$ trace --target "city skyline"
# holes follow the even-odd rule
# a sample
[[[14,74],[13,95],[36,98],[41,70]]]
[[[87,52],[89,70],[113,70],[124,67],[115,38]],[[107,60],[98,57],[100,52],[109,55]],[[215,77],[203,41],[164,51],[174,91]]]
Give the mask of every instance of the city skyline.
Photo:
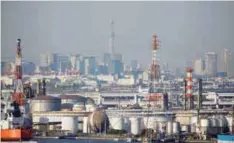
[[[19,37],[22,38],[23,52],[23,57],[38,64],[39,58],[38,53],[52,52],[53,53],[76,53],[80,54],[100,56],[109,51],[108,42],[111,31],[110,26],[110,20],[115,20],[115,52],[123,55],[124,62],[129,64],[132,60],[136,60],[146,68],[151,62],[152,35],[156,33],[161,41],[161,48],[159,52],[160,63],[168,63],[169,67],[173,69],[177,67],[184,68],[187,60],[192,60],[200,57],[209,52],[214,52],[218,54],[218,62],[220,63],[220,56],[224,48],[230,49],[232,52],[234,45],[234,41],[230,38],[234,37],[234,28],[230,26],[234,24],[234,18],[228,13],[234,13],[232,2],[172,2],[59,2],[55,3],[47,2],[2,2],[2,60],[6,57],[15,57],[15,39]],[[65,9],[61,13],[60,9]],[[128,10],[131,6],[131,11]]]

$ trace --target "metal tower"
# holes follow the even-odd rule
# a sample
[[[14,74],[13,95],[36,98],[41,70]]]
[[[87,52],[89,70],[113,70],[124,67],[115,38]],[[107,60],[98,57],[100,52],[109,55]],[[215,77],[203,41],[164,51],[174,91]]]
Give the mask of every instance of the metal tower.
[[[22,57],[21,40],[19,39],[17,39],[17,49],[16,56],[15,67],[16,65],[15,72],[15,81],[14,86],[15,84],[15,89],[13,95],[13,97],[12,97],[14,101],[19,104],[19,106],[23,107],[24,105],[24,96],[22,80]]]

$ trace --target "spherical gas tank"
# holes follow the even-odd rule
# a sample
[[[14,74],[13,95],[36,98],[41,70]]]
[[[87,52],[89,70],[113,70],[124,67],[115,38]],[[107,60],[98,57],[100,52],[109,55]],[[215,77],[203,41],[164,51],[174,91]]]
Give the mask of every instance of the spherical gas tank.
[[[88,118],[90,129],[94,132],[103,132],[109,128],[109,119],[105,112],[102,110],[97,110],[93,112],[88,116]]]

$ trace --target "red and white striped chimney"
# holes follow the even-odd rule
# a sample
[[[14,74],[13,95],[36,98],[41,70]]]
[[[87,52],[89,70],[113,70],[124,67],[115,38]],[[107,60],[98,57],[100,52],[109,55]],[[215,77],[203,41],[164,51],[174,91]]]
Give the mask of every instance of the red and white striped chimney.
[[[191,98],[192,94],[192,75],[193,69],[192,68],[188,68],[186,69],[187,79],[187,91],[186,96],[187,98]]]

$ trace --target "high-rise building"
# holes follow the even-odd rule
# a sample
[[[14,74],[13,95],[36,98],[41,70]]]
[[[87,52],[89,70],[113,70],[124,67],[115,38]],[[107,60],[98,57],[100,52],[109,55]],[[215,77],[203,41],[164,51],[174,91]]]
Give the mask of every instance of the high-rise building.
[[[123,63],[119,60],[112,60],[112,74],[116,74],[121,75],[119,74],[123,73],[123,67],[124,69]]]
[[[195,60],[193,64],[194,74],[199,75],[203,75],[204,74],[204,70],[205,64],[204,66],[204,61],[201,57],[200,59]]]
[[[84,74],[85,73],[85,69],[84,58],[81,56],[77,59],[76,64],[76,69],[80,74]]]
[[[205,71],[206,75],[211,76],[215,76],[217,72],[217,54],[214,52],[208,52],[207,54],[206,52],[205,61]]]
[[[232,72],[231,68],[232,70],[231,62],[232,64],[231,59],[231,54],[229,50],[228,49],[224,49],[223,58],[223,69],[224,67],[223,71],[226,73],[227,73],[228,76],[231,76],[231,70]]]
[[[30,62],[23,62],[22,65],[22,72],[25,74],[30,74],[34,73],[36,66],[34,63]]]
[[[132,60],[131,63],[131,70],[133,71],[137,71],[137,68],[138,64],[137,60]]]
[[[55,53],[44,53],[40,55],[40,66],[43,67],[48,67],[52,65],[52,64],[57,62],[58,55]]]
[[[84,62],[85,75],[90,75],[88,74],[92,75],[95,75],[96,73],[96,61],[95,57],[91,56],[89,57],[85,57]]]
[[[79,55],[78,54],[74,54],[70,56],[71,67],[73,70],[77,69],[77,60],[79,57]]]

